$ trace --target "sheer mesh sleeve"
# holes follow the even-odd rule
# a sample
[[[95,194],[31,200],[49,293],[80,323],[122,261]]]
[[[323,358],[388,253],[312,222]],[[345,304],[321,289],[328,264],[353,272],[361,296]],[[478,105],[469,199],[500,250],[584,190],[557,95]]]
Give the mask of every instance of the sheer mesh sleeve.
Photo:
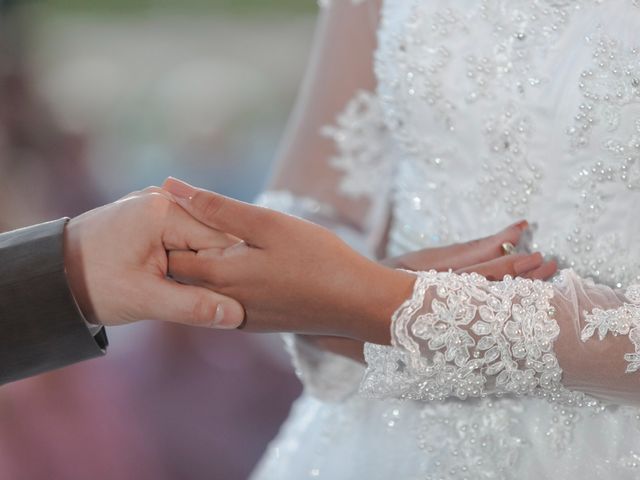
[[[361,386],[361,392],[374,397],[394,397],[425,400],[440,400],[450,397],[464,398],[492,395],[533,395],[568,404],[596,403],[600,400],[616,403],[640,403],[640,379],[635,373],[640,367],[640,286],[633,286],[622,292],[579,278],[572,270],[565,270],[554,283],[507,277],[501,282],[490,282],[480,275],[427,272],[418,273],[412,297],[402,304],[392,318],[392,347],[366,344],[365,352],[368,368]]]

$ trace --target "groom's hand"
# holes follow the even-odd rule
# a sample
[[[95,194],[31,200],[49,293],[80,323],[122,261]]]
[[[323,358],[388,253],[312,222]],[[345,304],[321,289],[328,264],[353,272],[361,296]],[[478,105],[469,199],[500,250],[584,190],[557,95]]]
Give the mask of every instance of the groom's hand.
[[[168,250],[197,250],[202,248],[225,247],[236,243],[237,239],[207,227],[190,216],[161,189],[152,187],[133,193],[116,202],[91,211],[71,220],[65,232],[65,264],[70,286],[82,312],[89,322],[106,325],[118,325],[145,319],[164,320],[192,325],[221,328],[236,328],[244,320],[244,310],[237,301],[204,288],[182,285],[167,278]]]

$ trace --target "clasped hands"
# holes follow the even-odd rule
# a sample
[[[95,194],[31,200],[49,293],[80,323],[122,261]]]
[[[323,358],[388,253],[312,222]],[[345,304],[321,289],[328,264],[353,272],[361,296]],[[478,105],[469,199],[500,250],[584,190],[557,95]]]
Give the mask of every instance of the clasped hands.
[[[323,336],[318,338],[345,337],[361,341],[385,344],[390,340],[389,328],[392,314],[402,302],[411,296],[415,277],[409,270],[448,270],[478,273],[496,281],[507,275],[546,279],[556,272],[555,262],[545,262],[539,253],[503,255],[501,247],[506,241],[517,245],[527,226],[527,222],[519,222],[492,236],[462,244],[423,250],[377,263],[358,254],[327,229],[291,216],[241,202],[169,178],[162,187],[151,187],[71,220],[66,230],[65,261],[70,287],[84,315],[90,322],[111,326],[147,319],[172,321],[191,325],[230,329],[241,327],[249,332],[284,331]]]

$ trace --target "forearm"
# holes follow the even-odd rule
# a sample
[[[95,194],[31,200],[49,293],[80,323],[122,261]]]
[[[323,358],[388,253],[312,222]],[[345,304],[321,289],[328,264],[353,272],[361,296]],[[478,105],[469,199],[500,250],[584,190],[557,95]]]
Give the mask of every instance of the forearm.
[[[393,314],[407,299],[411,298],[416,278],[414,274],[404,271],[391,269],[371,262],[373,264],[361,273],[361,281],[358,285],[354,285],[350,294],[352,298],[346,302],[348,311],[345,316],[348,320],[337,328],[343,328],[344,335],[359,341],[385,345],[389,345],[391,341],[391,325]],[[349,325],[345,329],[344,325]]]

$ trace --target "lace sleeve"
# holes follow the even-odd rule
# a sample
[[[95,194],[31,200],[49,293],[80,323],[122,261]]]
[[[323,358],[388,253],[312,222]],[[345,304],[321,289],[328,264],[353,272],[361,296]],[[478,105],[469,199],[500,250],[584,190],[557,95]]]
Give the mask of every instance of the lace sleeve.
[[[533,395],[568,404],[598,403],[596,399],[617,403],[640,403],[640,379],[633,375],[640,367],[640,286],[633,286],[623,292],[579,278],[572,270],[566,270],[554,284],[520,278],[491,282],[476,274],[422,272],[418,274],[412,297],[399,307],[392,319],[392,347],[366,344],[365,352],[368,368],[361,385],[361,392],[373,397],[394,397],[424,400],[440,400],[450,397],[465,398],[492,395]]]

